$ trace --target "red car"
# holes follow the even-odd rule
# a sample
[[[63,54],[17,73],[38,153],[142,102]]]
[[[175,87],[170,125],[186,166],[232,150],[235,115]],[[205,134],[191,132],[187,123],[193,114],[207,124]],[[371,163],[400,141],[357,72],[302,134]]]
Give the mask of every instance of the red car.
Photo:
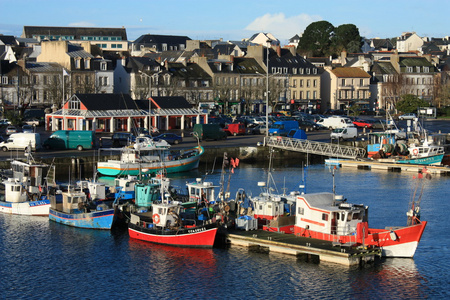
[[[366,120],[358,119],[354,121],[353,120],[353,124],[358,127],[363,128],[369,128],[369,129],[373,128],[373,122],[369,120]]]

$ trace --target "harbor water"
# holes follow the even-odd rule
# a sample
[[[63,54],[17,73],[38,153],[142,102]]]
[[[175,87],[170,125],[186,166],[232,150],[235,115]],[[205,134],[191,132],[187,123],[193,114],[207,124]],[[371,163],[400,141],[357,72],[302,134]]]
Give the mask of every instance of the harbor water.
[[[414,192],[423,194],[421,205],[421,218],[429,222],[413,259],[384,259],[376,263],[362,267],[348,267],[330,263],[317,264],[300,261],[290,255],[253,253],[241,247],[202,249],[190,249],[156,245],[129,239],[127,232],[99,231],[73,228],[51,222],[45,217],[32,217],[0,214],[0,275],[2,286],[1,299],[245,299],[445,299],[449,299],[450,242],[448,213],[450,209],[448,177],[434,177],[430,180],[414,180],[411,174],[348,169],[336,169],[334,173],[326,166],[319,164],[304,168],[300,166],[276,166],[272,173],[276,186],[272,185],[276,192],[298,190],[299,185],[304,184],[308,193],[334,190],[353,203],[363,203],[369,206],[369,226],[376,228],[406,225],[408,204]],[[267,181],[267,167],[241,164],[231,176],[224,176],[225,191],[228,184],[232,198],[238,188],[245,188],[247,194],[259,194],[258,181]],[[202,170],[171,177],[173,184],[183,189],[185,183],[198,177],[206,171]],[[218,186],[222,176],[216,165],[216,171],[205,178]]]

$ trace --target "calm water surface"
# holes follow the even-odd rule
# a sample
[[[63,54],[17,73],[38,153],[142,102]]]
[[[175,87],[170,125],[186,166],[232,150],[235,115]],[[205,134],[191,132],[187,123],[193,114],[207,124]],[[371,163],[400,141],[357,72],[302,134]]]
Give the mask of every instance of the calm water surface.
[[[414,299],[449,299],[450,242],[448,213],[449,209],[449,177],[435,177],[426,183],[422,203],[422,219],[429,221],[414,259],[386,259],[377,264],[362,268],[325,263],[315,264],[297,261],[294,257],[278,254],[264,254],[250,253],[244,248],[234,247],[227,249],[186,249],[155,245],[129,239],[127,233],[77,229],[54,223],[43,217],[12,216],[0,214],[0,277],[2,281],[1,299],[136,299],[140,298],[203,299],[395,299],[403,298]],[[336,192],[345,196],[351,202],[370,205],[370,226],[377,227],[406,224],[406,209],[418,181],[409,174],[337,169],[334,177]],[[276,167],[272,173],[280,193],[284,187],[289,191],[297,188],[304,177],[307,192],[333,191],[333,176],[329,169],[320,164],[304,170],[298,167]],[[258,194],[259,190],[256,183],[267,179],[267,170],[262,167],[241,165],[230,179],[230,191],[233,195],[238,188],[244,187],[248,193]],[[183,187],[185,182],[194,180],[200,173],[193,172],[172,179],[174,184]],[[220,173],[214,173],[207,178],[216,184],[220,183]]]

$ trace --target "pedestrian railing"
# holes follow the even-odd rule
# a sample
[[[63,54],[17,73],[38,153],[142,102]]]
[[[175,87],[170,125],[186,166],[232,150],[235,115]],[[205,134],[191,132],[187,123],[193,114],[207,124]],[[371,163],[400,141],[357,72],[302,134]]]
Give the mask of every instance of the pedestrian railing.
[[[338,158],[347,158],[351,159],[362,158],[366,156],[366,150],[362,148],[348,146],[337,144],[320,142],[307,140],[303,139],[299,139],[289,138],[277,136],[268,137],[266,144],[267,146],[286,150],[293,151],[302,152],[312,154]]]

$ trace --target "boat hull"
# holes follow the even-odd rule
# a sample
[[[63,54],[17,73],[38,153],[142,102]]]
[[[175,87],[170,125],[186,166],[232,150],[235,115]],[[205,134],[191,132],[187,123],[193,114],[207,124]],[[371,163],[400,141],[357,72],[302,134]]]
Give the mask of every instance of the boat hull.
[[[66,213],[49,208],[49,219],[58,223],[74,227],[82,228],[110,230],[113,222],[114,216],[114,209],[110,209],[99,211],[92,212],[88,213]]]
[[[368,229],[368,234],[363,240],[355,234],[349,235],[338,235],[330,234],[314,231],[296,226],[294,228],[295,235],[313,238],[314,239],[322,240],[355,246],[359,246],[361,245],[378,247],[382,249],[382,255],[386,257],[397,257],[412,258],[414,255],[427,223],[426,220],[417,224],[405,227],[389,229]]]
[[[50,200],[38,200],[36,201],[16,202],[12,202],[0,201],[0,212],[8,214],[26,215],[39,216],[49,216]]]
[[[106,162],[98,162],[97,169],[100,174],[108,176],[124,176],[131,175],[133,176],[149,174],[155,174],[163,169],[167,173],[176,173],[189,171],[198,168],[200,157],[204,151],[202,147],[197,155],[178,160],[170,160],[162,162],[152,162],[148,163],[142,162],[129,163],[118,160],[109,160]]]
[[[414,158],[401,160],[400,159],[395,161],[396,163],[407,164],[412,164],[431,165],[441,165],[443,160],[444,154],[439,154],[441,155],[435,155],[431,156]]]
[[[183,247],[212,248],[214,243],[218,228],[215,224],[184,229],[178,230],[168,230],[149,229],[136,225],[130,223],[128,229],[130,238],[136,239],[152,243]]]

